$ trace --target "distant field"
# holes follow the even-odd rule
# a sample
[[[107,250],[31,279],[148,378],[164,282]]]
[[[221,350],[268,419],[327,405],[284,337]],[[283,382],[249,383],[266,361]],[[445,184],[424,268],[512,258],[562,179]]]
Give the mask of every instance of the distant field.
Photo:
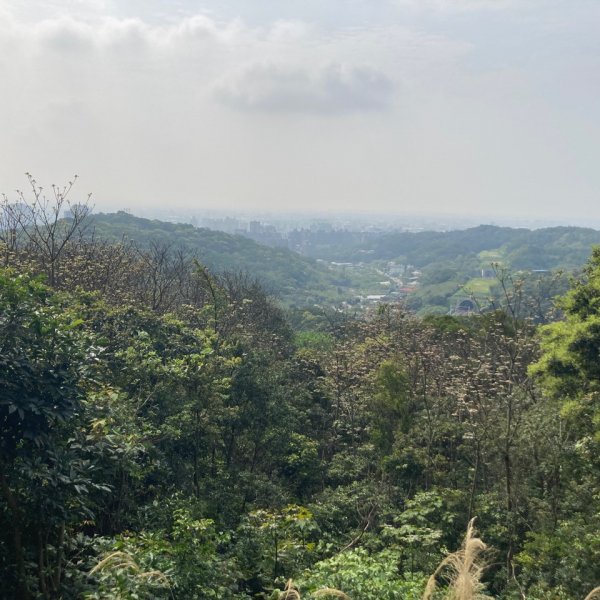
[[[490,297],[491,293],[491,288],[498,282],[494,279],[473,278],[465,284],[461,290],[457,293],[462,294]]]
[[[493,263],[503,264],[504,256],[501,250],[497,249],[498,250],[485,250],[478,253],[478,257],[482,263],[482,267],[487,268]]]

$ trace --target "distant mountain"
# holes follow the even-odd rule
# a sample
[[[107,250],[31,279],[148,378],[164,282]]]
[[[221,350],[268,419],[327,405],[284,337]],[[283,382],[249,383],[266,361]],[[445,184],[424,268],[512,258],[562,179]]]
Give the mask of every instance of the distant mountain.
[[[435,263],[462,258],[477,257],[480,253],[492,251],[501,256],[504,263],[515,269],[532,269],[575,268],[584,264],[591,252],[591,247],[600,243],[600,231],[578,227],[556,227],[533,230],[483,225],[469,229],[444,232],[399,232],[349,236],[341,244],[338,237],[328,248],[321,237],[317,256],[330,260],[341,260],[370,262],[384,260],[398,260],[421,268]],[[316,256],[309,248],[308,255]]]
[[[464,230],[441,232],[303,232],[302,255],[288,249],[265,246],[245,237],[192,226],[147,219],[120,213],[93,215],[93,224],[96,236],[111,241],[130,239],[142,246],[157,242],[185,249],[214,271],[244,272],[257,278],[269,292],[280,298],[288,306],[332,305],[347,301],[354,305],[358,296],[368,300],[369,294],[392,302],[406,294],[406,285],[413,285],[406,300],[409,307],[421,313],[450,311],[457,296],[476,293],[483,297],[493,296],[494,283],[489,264],[497,263],[513,271],[571,271],[584,265],[594,245],[600,245],[600,231],[577,227],[556,227],[534,230],[484,225]]]
[[[257,278],[268,291],[281,298],[286,304],[299,306],[336,300],[345,295],[354,293],[349,289],[353,283],[341,269],[335,269],[286,249],[267,247],[244,237],[192,226],[188,224],[176,224],[142,218],[123,212],[107,214],[97,214],[92,216],[92,224],[97,238],[119,243],[122,239],[131,240],[141,246],[157,243],[166,244],[185,249],[214,271],[245,272]]]

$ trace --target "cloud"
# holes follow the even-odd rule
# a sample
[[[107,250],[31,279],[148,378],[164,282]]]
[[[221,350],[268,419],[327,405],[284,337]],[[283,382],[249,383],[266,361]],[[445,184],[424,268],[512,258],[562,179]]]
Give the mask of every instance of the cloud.
[[[393,4],[401,8],[406,8],[418,10],[431,10],[445,12],[461,12],[487,10],[502,10],[512,8],[516,6],[531,3],[530,0],[392,0]]]
[[[598,80],[598,8],[583,0],[568,5],[558,0],[338,0],[331,5],[314,0],[298,3],[186,0],[167,7],[162,0],[0,0],[0,80],[7,92],[0,95],[3,143],[0,153],[0,191],[17,187],[19,174],[29,170],[42,180],[57,181],[78,171],[99,200],[114,207],[169,203],[175,198],[215,206],[275,207],[284,199],[289,206],[354,208],[396,206],[401,202],[432,208],[452,201],[464,211],[488,201],[507,210],[530,198],[592,198],[600,183],[594,159],[594,140],[599,137]],[[194,13],[210,3],[210,12]]]
[[[49,50],[68,54],[86,52],[93,49],[95,33],[93,28],[88,24],[69,17],[62,17],[57,19],[44,21],[33,28],[33,33],[39,43],[40,48],[43,52]]]
[[[310,28],[307,23],[300,21],[294,21],[278,20],[269,27],[267,37],[268,40],[274,42],[297,42],[307,37],[310,32]]]
[[[173,23],[152,24],[138,17],[132,18],[119,18],[111,16],[102,16],[98,18],[86,19],[65,15],[41,19],[32,23],[16,19],[8,10],[4,14],[0,6],[0,43],[13,44],[17,41],[16,51],[23,53],[24,47],[43,52],[47,50],[75,55],[83,51],[94,50],[101,52],[105,50],[145,50],[156,52],[174,49],[187,49],[191,46],[201,43],[209,43],[214,45],[243,42],[255,34],[236,19],[222,25],[204,15],[198,14],[179,19]],[[285,23],[280,26],[285,29]]]
[[[268,63],[251,64],[251,65],[219,82],[215,89],[215,95],[222,103],[237,110],[263,112],[329,114],[362,111],[382,110],[390,106],[394,88],[392,81],[383,73],[371,67],[335,63],[312,69],[287,65]]]

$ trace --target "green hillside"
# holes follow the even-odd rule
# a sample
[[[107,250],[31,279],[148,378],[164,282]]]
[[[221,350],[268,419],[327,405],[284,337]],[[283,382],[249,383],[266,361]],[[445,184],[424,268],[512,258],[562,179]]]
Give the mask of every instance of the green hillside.
[[[485,225],[481,225],[470,229],[445,232],[399,232],[372,234],[359,238],[349,235],[341,245],[338,240],[328,248],[321,244],[318,249],[319,256],[332,260],[353,260],[367,262],[382,260],[400,260],[421,268],[439,262],[461,258],[480,261],[479,256],[486,262],[488,257],[494,260],[502,259],[516,269],[544,269],[561,267],[570,268],[581,266],[589,256],[593,245],[600,244],[600,231],[578,227],[556,227],[533,230]]]
[[[446,232],[409,232],[369,233],[359,237],[350,233],[333,235],[330,247],[322,234],[317,237],[317,244],[309,247],[309,254],[333,261],[349,261],[364,267],[377,266],[385,275],[401,272],[404,284],[411,279],[415,280],[413,273],[415,269],[419,271],[418,284],[408,296],[407,301],[409,308],[422,314],[447,312],[452,309],[461,298],[474,296],[484,307],[490,298],[497,296],[495,269],[507,270],[528,280],[528,290],[534,293],[536,288],[547,290],[548,296],[543,302],[550,302],[552,295],[565,292],[568,278],[564,276],[556,285],[551,286],[545,281],[549,275],[561,271],[568,273],[581,267],[590,256],[593,246],[600,244],[600,232],[589,228],[573,227],[556,227],[534,230],[483,225],[469,229]]]
[[[432,312],[443,313],[452,309],[460,298],[473,295],[482,301],[494,295],[495,279],[489,272],[492,264],[517,272],[554,272],[560,269],[569,272],[583,265],[590,255],[593,246],[600,243],[600,231],[574,227],[558,227],[535,230],[517,229],[485,225],[465,230],[446,232],[419,232],[369,233],[360,238],[348,232],[333,232],[328,247],[326,233],[317,233],[314,245],[307,246],[307,257],[287,249],[265,246],[245,237],[192,226],[145,219],[122,212],[111,214],[97,214],[92,219],[96,237],[110,241],[131,240],[143,248],[155,244],[183,248],[214,271],[245,272],[258,279],[264,287],[289,307],[301,307],[355,301],[356,297],[386,293],[380,282],[392,278],[392,290],[401,287],[401,281],[388,273],[388,264],[405,265],[404,286],[412,268],[420,269],[421,274],[417,285],[407,299],[408,307],[422,314]],[[351,267],[335,266],[332,261],[354,263]],[[564,291],[566,284],[564,280],[557,292]],[[481,271],[489,271],[484,278]]]
[[[461,272],[435,262],[420,269],[393,264],[382,288],[406,287],[411,298],[421,295],[426,316],[408,315],[402,306],[366,301],[373,309],[355,315],[284,309],[247,278],[195,272],[189,255],[166,254],[164,245],[188,249],[206,263],[268,275],[290,293],[300,293],[299,283],[326,286],[337,274],[325,263],[263,247],[242,238],[120,214],[95,217],[95,244],[73,227],[74,217],[0,239],[0,400],[0,562],[1,598],[33,599],[248,600],[322,599],[332,585],[339,599],[374,600],[402,598],[580,600],[600,581],[600,426],[598,350],[600,346],[600,246],[563,296],[558,314],[548,300],[557,294],[554,275],[547,270],[467,274],[468,260],[455,260]],[[472,576],[468,593],[428,593],[447,565],[461,564],[467,555]],[[539,242],[480,251],[472,260],[507,262],[514,251],[526,257]],[[576,256],[577,243],[569,231],[545,244]],[[494,309],[480,313],[466,301],[495,294]],[[138,244],[104,242],[125,237]],[[455,300],[454,316],[443,305]],[[346,265],[354,278],[358,266]]]
[[[92,225],[97,238],[113,241],[130,240],[143,247],[153,244],[165,244],[184,249],[214,271],[245,272],[257,278],[267,290],[291,306],[342,300],[356,293],[354,288],[365,283],[342,269],[322,264],[284,248],[274,248],[262,245],[242,236],[233,235],[185,224],[178,224],[140,218],[124,212],[93,215]]]

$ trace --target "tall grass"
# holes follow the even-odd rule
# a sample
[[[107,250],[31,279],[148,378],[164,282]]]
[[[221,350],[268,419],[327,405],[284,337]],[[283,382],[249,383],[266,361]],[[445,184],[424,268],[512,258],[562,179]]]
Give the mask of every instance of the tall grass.
[[[170,582],[167,576],[162,572],[158,570],[143,571],[132,556],[126,552],[116,551],[107,555],[101,560],[90,570],[89,575],[100,574],[106,572],[116,572],[123,571],[133,578],[146,583],[164,587],[170,587]]]
[[[323,588],[312,593],[312,597],[317,598],[324,598],[333,597],[342,600],[352,600],[349,596],[343,592],[334,588]],[[299,591],[293,584],[292,579],[289,579],[283,591],[278,595],[278,600],[301,600],[301,596]]]
[[[476,531],[474,527],[474,518],[468,524],[466,535],[460,549],[444,558],[435,571],[429,579],[423,595],[423,600],[431,600],[438,586],[438,579],[444,580],[448,583],[444,596],[445,600],[482,600],[491,598],[484,593],[485,587],[481,580],[484,571],[487,565],[484,555],[487,549],[486,545],[480,538],[476,537]]]

